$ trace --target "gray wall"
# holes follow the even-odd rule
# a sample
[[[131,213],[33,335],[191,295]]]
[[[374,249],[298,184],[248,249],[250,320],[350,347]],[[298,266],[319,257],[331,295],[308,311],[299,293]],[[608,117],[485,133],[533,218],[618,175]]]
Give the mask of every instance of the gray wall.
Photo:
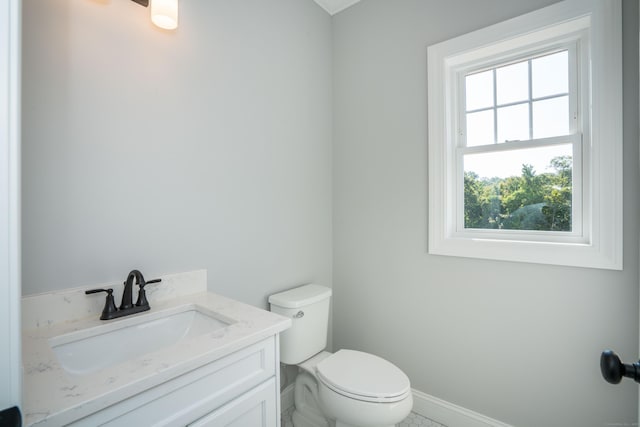
[[[147,276],[207,268],[211,290],[263,307],[268,293],[309,281],[332,285],[331,183],[334,179],[334,346],[368,350],[394,361],[410,375],[414,388],[518,426],[592,426],[636,421],[637,387],[629,382],[614,388],[599,378],[598,357],[602,347],[613,347],[628,361],[638,356],[638,273],[637,2],[625,0],[626,63],[625,88],[625,236],[625,271],[618,272],[427,256],[426,46],[553,2],[496,0],[366,0],[340,14],[331,19],[310,0],[191,0],[181,2],[181,25],[177,33],[165,33],[151,26],[146,10],[126,0],[25,0],[23,62],[23,294],[123,279],[129,268],[140,268]]]
[[[625,72],[624,271],[610,271],[434,256],[427,255],[427,46],[554,2],[549,0],[524,1],[500,0],[365,0],[334,18],[334,348],[353,348],[373,352],[391,360],[406,371],[416,389],[517,426],[600,426],[637,422],[637,386],[629,381],[617,387],[606,384],[599,374],[599,355],[602,348],[614,347],[625,360],[633,361],[638,356],[638,61],[637,0],[625,0]]]
[[[311,0],[192,0],[180,2],[180,26],[176,33],[164,32],[150,24],[148,10],[126,0],[24,0],[23,152],[23,295],[124,279],[129,270],[137,267],[149,278],[161,274],[207,268],[210,290],[263,307],[270,293],[311,281],[331,287],[331,18]]]

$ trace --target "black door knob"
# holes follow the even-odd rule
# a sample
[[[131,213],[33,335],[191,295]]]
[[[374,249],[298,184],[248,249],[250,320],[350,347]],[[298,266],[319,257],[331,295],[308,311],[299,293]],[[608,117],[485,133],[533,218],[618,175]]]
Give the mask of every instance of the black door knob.
[[[622,363],[619,357],[612,350],[606,350],[602,352],[600,360],[601,373],[606,381],[612,384],[616,384],[620,383],[623,377],[633,378],[636,382],[640,382],[640,361],[632,364],[631,365]]]

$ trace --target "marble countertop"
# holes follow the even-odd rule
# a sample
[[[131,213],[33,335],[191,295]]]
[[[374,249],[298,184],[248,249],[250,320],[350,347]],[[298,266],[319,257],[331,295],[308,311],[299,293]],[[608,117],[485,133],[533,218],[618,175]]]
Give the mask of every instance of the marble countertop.
[[[95,313],[89,318],[46,323],[23,331],[24,394],[23,410],[25,419],[25,425],[54,426],[64,425],[128,398],[145,390],[287,329],[291,324],[291,320],[276,314],[208,292],[201,292],[153,303],[150,311],[108,321],[100,321]],[[73,332],[96,328],[134,317],[154,315],[163,311],[173,311],[186,306],[194,306],[216,313],[222,318],[233,319],[235,323],[185,342],[180,345],[149,353],[137,358],[91,373],[79,375],[70,374],[61,367],[50,345],[50,338]]]

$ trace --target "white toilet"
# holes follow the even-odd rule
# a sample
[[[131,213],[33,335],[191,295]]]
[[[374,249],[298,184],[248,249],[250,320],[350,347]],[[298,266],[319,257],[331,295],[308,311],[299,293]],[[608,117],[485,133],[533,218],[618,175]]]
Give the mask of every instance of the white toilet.
[[[377,356],[353,350],[340,350],[333,354],[322,350],[326,347],[331,288],[310,284],[269,296],[271,311],[292,319],[292,327],[280,335],[280,357],[283,364],[298,365],[299,371],[295,385],[293,422],[295,427],[329,427],[334,425],[338,427],[390,427],[402,421],[411,412],[413,401],[409,379],[397,366]]]

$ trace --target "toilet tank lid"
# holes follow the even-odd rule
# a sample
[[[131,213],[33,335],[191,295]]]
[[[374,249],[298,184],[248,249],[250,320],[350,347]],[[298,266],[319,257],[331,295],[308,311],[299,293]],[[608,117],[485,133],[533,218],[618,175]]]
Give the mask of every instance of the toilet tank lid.
[[[297,287],[280,293],[274,294],[269,297],[268,302],[272,305],[284,308],[298,308],[309,305],[328,298],[332,295],[332,290],[324,286],[312,284]]]

